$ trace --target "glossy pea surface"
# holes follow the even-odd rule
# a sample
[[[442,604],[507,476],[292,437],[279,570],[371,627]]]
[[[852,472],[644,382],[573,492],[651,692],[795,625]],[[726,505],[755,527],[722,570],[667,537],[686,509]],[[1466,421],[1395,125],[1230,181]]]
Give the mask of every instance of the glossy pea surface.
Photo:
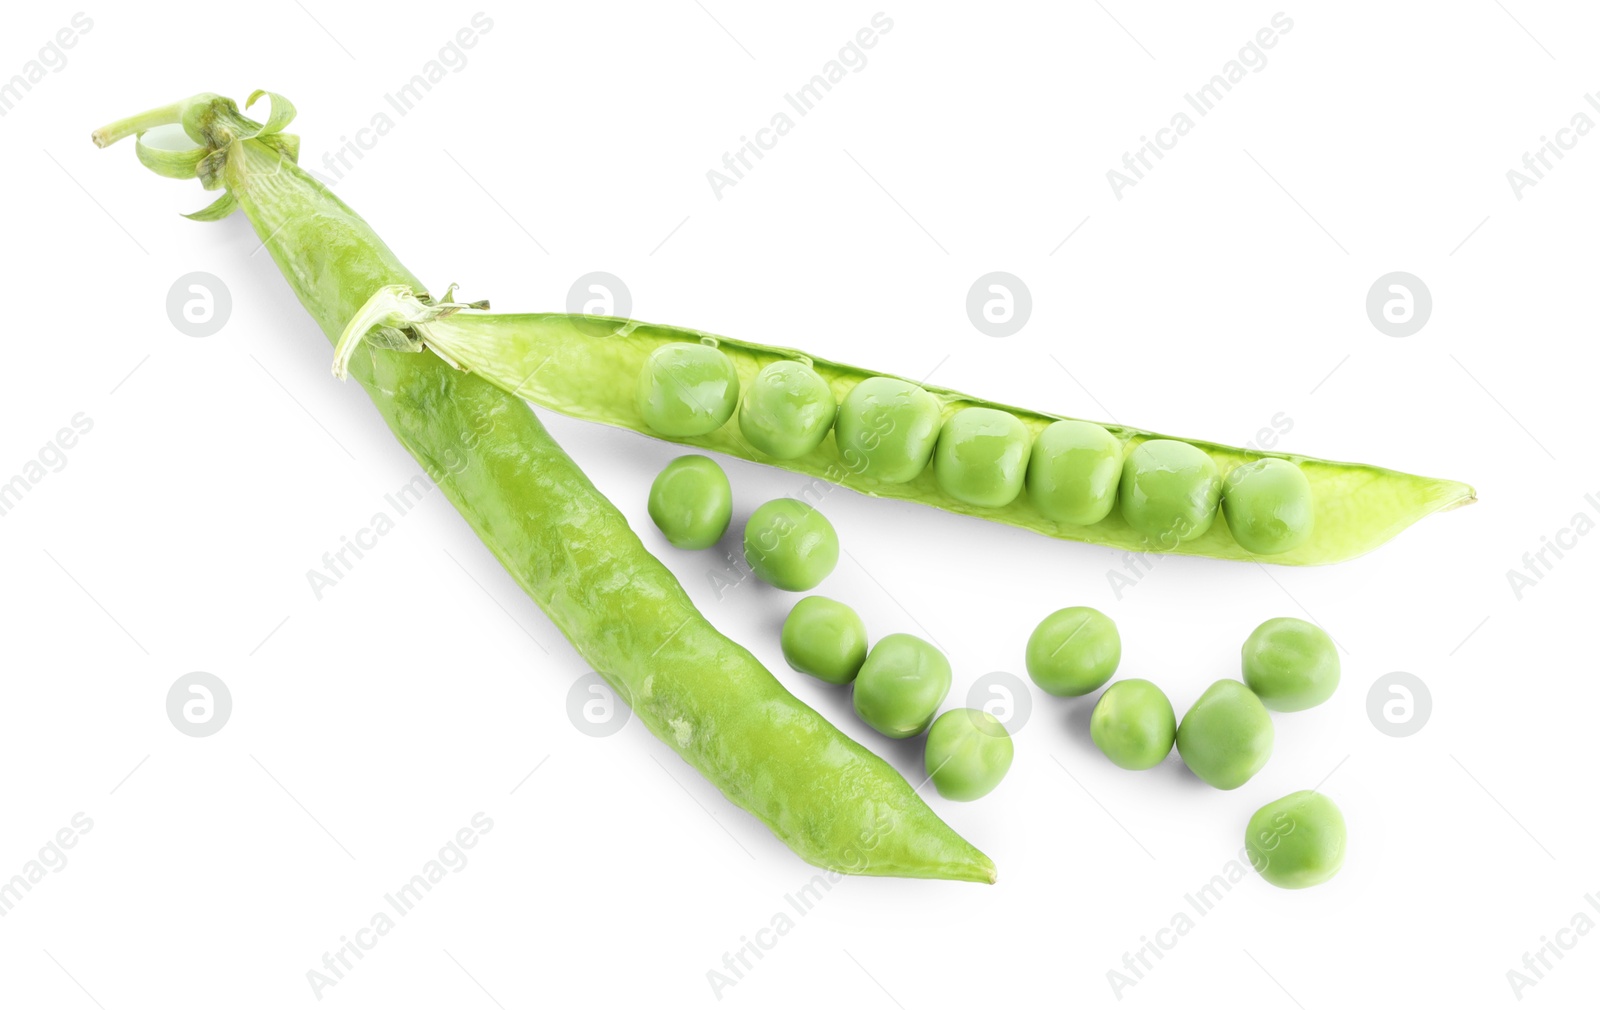
[[[1133,529],[1153,541],[1158,548],[1174,546],[1205,534],[1213,524],[1221,492],[1221,485],[1216,464],[1204,450],[1185,442],[1165,439],[1153,439],[1136,446],[1125,459],[1119,490],[1121,513]]]
[[[1089,607],[1068,607],[1050,614],[1038,625],[1028,640],[1025,655],[1026,667],[1030,676],[1039,687],[1052,695],[1070,697],[1085,695],[1105,684],[1115,672],[1121,658],[1121,641],[1115,623],[1104,613]]]
[[[1340,681],[1340,664],[1335,643],[1324,630],[1306,621],[1290,617],[1269,619],[1254,630],[1242,647],[1242,671],[1245,682],[1269,709],[1288,712],[1304,710],[1320,704],[1333,695]]]
[[[1202,780],[1219,789],[1230,790],[1243,785],[1265,765],[1272,751],[1274,732],[1269,713],[1257,696],[1245,684],[1225,678],[1212,684],[1186,713],[1178,728],[1176,741],[1179,752],[1186,765]]]
[[[1288,460],[1269,457],[1242,464],[1229,472],[1222,485],[1221,511],[1229,531],[1240,546],[1256,554],[1273,555],[1291,550],[1306,542],[1312,534],[1314,523],[1313,493],[1308,479],[1296,464]]]
[[[731,516],[732,498],[730,484],[722,468],[710,458],[699,455],[686,455],[671,461],[652,482],[646,507],[651,518],[672,546],[684,549],[703,549],[716,543],[727,529]]]
[[[1092,741],[1116,765],[1127,770],[1144,770],[1161,763],[1174,746],[1177,728],[1174,710],[1168,698],[1160,688],[1148,680],[1128,678],[1111,685],[1099,699],[1091,715],[1090,730]]]
[[[854,682],[853,705],[858,715],[867,725],[890,738],[903,739],[918,735],[928,728],[951,686],[952,672],[948,659],[932,644],[909,634],[897,633],[886,636],[872,647]]]
[[[837,409],[832,390],[816,371],[804,363],[786,360],[774,362],[763,367],[745,391],[739,411],[740,433],[761,453],[779,460],[795,459],[816,449],[833,425]]]
[[[1079,525],[1091,525],[1104,519],[1116,504],[1118,487],[1123,468],[1123,447],[1121,441],[1100,425],[1076,420],[1060,420],[1052,423],[1042,430],[1035,440],[1029,460],[1026,479],[1029,496],[1040,513],[1055,522]]]
[[[1347,846],[1347,831],[1342,812],[1332,800],[1318,792],[1305,790],[1290,794],[1263,806],[1249,819],[1245,841],[1251,864],[1267,882],[1282,888],[1296,889],[1318,885],[1332,878],[1342,866]]]
[[[945,422],[938,438],[934,459],[934,473],[937,484],[946,494],[968,504],[990,507],[1007,505],[1022,493],[1032,439],[1025,424],[1009,412],[987,407],[970,407],[961,410]]]
[[[864,623],[858,614],[846,604],[823,596],[809,596],[799,600],[783,623],[780,639],[783,655],[791,668],[832,684],[846,684],[855,679],[867,655],[867,635]]]
[[[925,748],[925,772],[943,798],[960,801],[971,801],[986,795],[999,785],[1011,766],[1014,755],[1014,743],[1002,723],[990,713],[975,709],[963,708],[948,711],[936,719],[929,730]]]
[[[732,361],[720,349],[700,343],[677,342],[663,345],[651,353],[639,375],[636,394],[638,408],[649,428],[658,434],[675,437],[704,435],[722,426],[732,415],[739,393],[739,381]]]
[[[755,576],[777,588],[792,591],[806,591],[818,585],[836,567],[839,551],[837,535],[831,523],[811,505],[794,499],[780,498],[761,505],[752,514],[744,530],[743,541],[746,560]]]
[[[860,381],[843,399],[835,424],[835,438],[845,468],[855,475],[891,483],[904,483],[917,477],[929,464],[943,423],[938,398],[913,382],[884,376],[873,376]]]

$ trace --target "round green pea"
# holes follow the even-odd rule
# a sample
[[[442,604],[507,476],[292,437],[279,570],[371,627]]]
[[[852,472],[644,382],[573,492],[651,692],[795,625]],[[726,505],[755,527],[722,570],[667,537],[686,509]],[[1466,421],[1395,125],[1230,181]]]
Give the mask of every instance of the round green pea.
[[[1009,412],[985,407],[970,407],[961,410],[945,422],[938,438],[934,459],[934,473],[939,489],[957,500],[976,506],[997,507],[1009,504],[1022,492],[1031,445],[1031,437],[1024,423]]]
[[[853,705],[859,717],[878,732],[895,739],[913,738],[928,728],[951,686],[952,672],[948,659],[932,644],[909,634],[895,633],[884,637],[872,647],[854,682]]]
[[[738,399],[739,381],[732,361],[721,350],[705,344],[678,342],[660,346],[648,358],[639,375],[637,386],[637,405],[648,427],[654,432],[671,437],[698,436],[716,430],[730,418]]]
[[[1117,766],[1131,770],[1145,770],[1161,763],[1174,746],[1177,729],[1175,714],[1170,702],[1160,688],[1148,680],[1128,679],[1113,684],[1098,700],[1091,715],[1090,734],[1097,747]]]
[[[1102,612],[1090,607],[1069,607],[1050,614],[1037,627],[1030,637],[1026,647],[1025,660],[1029,675],[1041,689],[1055,696],[1074,697],[1091,693],[1110,680],[1120,662],[1121,642],[1115,623]]]
[[[835,425],[835,439],[845,466],[854,474],[890,483],[902,483],[914,479],[927,467],[940,433],[942,417],[938,398],[921,387],[903,380],[873,375],[854,386],[842,401]]]
[[[1297,548],[1309,538],[1314,524],[1313,495],[1309,480],[1297,465],[1287,460],[1270,457],[1246,463],[1231,470],[1223,481],[1221,509],[1225,521],[1236,542],[1250,552],[1263,555],[1279,554]]]
[[[809,596],[800,600],[793,608],[783,624],[780,639],[783,655],[792,668],[832,684],[846,684],[855,679],[867,655],[867,637],[864,623],[858,614],[847,605],[823,596]]]
[[[929,730],[925,748],[925,770],[940,796],[958,802],[975,800],[991,792],[1007,774],[1014,758],[1014,744],[1003,724],[992,714],[977,709],[964,708],[947,711],[936,719]]]
[[[1333,695],[1340,681],[1340,664],[1335,644],[1326,632],[1311,623],[1291,617],[1269,619],[1254,630],[1242,646],[1242,669],[1244,681],[1269,709],[1288,712],[1304,710],[1320,704]]]
[[[795,459],[816,449],[833,425],[837,407],[831,388],[814,369],[800,362],[783,359],[764,366],[746,390],[739,411],[739,424],[744,437],[760,452],[780,460]]]
[[[1315,886],[1332,878],[1342,866],[1347,846],[1346,825],[1341,811],[1333,801],[1318,792],[1303,789],[1260,807],[1248,822],[1245,844],[1252,865],[1266,881],[1277,887],[1295,889]]]
[[[835,529],[822,513],[805,502],[782,497],[758,506],[747,522],[743,537],[745,557],[753,573],[762,580],[780,589],[792,591],[805,591],[814,588],[833,570],[838,560],[839,544]]]
[[[1031,500],[1042,515],[1056,522],[1077,525],[1091,525],[1104,519],[1115,505],[1119,481],[1123,470],[1123,447],[1121,441],[1100,425],[1076,420],[1059,420],[1047,426],[1035,440],[1027,471],[1027,486]]]
[[[1265,765],[1272,751],[1274,732],[1270,716],[1260,700],[1248,687],[1238,681],[1225,679],[1213,683],[1186,713],[1178,727],[1176,741],[1179,753],[1186,764],[1199,778],[1218,789],[1231,790],[1244,784]]]
[[[1188,443],[1165,439],[1154,439],[1140,444],[1130,452],[1124,464],[1120,485],[1120,503],[1122,515],[1133,529],[1167,547],[1201,536],[1210,529],[1216,514],[1221,488],[1216,464],[1205,451]]]
[[[730,483],[721,467],[710,458],[699,455],[686,455],[671,461],[654,480],[650,489],[647,506],[651,519],[673,546],[683,549],[703,549],[716,543],[727,529],[731,516],[732,499]]]

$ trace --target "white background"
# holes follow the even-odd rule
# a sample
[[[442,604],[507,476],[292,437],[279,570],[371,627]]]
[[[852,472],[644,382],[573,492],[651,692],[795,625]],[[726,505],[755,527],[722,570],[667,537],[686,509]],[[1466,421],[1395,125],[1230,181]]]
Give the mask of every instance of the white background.
[[[869,22],[876,6],[683,3],[499,7],[466,61],[402,118],[384,101],[472,20],[473,4],[304,2],[88,9],[93,26],[4,117],[6,350],[0,480],[19,472],[80,411],[94,426],[0,523],[5,622],[0,877],[16,873],[80,810],[94,827],[0,922],[0,1001],[17,1006],[314,1006],[307,974],[480,810],[494,830],[320,1002],[332,1006],[717,1005],[707,972],[783,911],[795,924],[719,1001],[729,1006],[1119,1005],[1106,973],[1184,910],[1195,927],[1119,1000],[1126,1006],[1344,1007],[1364,999],[1489,1008],[1518,1002],[1505,973],[1574,918],[1600,881],[1593,841],[1594,580],[1600,549],[1585,538],[1518,600],[1505,574],[1594,505],[1592,243],[1600,137],[1587,136],[1518,201],[1505,173],[1586,106],[1599,24],[1583,5],[1533,1],[1286,8],[1294,29],[1144,180],[1115,199],[1105,174],[1272,19],[1276,5],[991,4],[886,8],[893,30],[744,180],[715,199],[705,174]],[[240,217],[204,226],[179,218],[211,195],[142,170],[129,144],[96,152],[87,136],[99,123],[206,89],[241,97],[260,86],[294,99],[307,166],[386,111],[395,124],[335,185],[420,276],[508,310],[561,310],[575,278],[602,269],[626,281],[636,316],[779,344],[1043,409],[1241,444],[1281,413],[1293,423],[1279,448],[1472,482],[1481,503],[1424,521],[1368,557],[1320,570],[1170,558],[1118,599],[1106,579],[1123,554],[840,491],[824,504],[850,554],[821,589],[861,610],[872,635],[926,629],[956,668],[952,705],[987,671],[1021,672],[1026,635],[1053,608],[1088,603],[1114,616],[1126,642],[1121,675],[1155,679],[1182,712],[1213,679],[1236,675],[1239,643],[1265,617],[1310,614],[1343,644],[1344,684],[1320,710],[1277,717],[1277,753],[1253,782],[1223,794],[1169,763],[1138,775],[1113,768],[1086,739],[1088,705],[1036,695],[1009,779],[982,802],[931,805],[998,862],[997,886],[848,878],[802,917],[783,901],[814,873],[633,722],[608,739],[580,734],[566,715],[569,690],[587,668],[435,491],[319,602],[305,576],[417,472],[358,388],[329,377],[330,351]],[[888,744],[854,719],[846,694],[783,669],[776,631],[793,597],[749,581],[717,597],[718,553],[670,550],[644,517],[645,491],[672,445],[540,413],[720,629],[752,649],[799,695],[920,782],[920,746]],[[1276,796],[1323,782],[1349,819],[1349,861],[1333,883],[1307,892],[1278,891],[1251,875],[1201,918],[1184,901],[1237,854],[1248,814]],[[966,319],[966,289],[992,269],[1016,273],[1032,291],[1033,317],[1016,337],[983,337]],[[1366,318],[1367,288],[1392,269],[1423,278],[1435,310],[1416,336],[1385,337]],[[226,681],[234,712],[214,737],[182,736],[164,713],[168,686],[194,669]],[[232,316],[216,336],[186,337],[166,317],[167,290],[192,270],[211,271],[231,290]],[[1434,715],[1416,736],[1391,739],[1368,721],[1369,685],[1400,669],[1430,686]],[[22,69],[77,9],[47,1],[12,12],[0,51],[0,79]],[[1600,982],[1600,937],[1577,941],[1523,1002],[1570,1007]],[[726,460],[741,517],[800,483],[784,471]]]

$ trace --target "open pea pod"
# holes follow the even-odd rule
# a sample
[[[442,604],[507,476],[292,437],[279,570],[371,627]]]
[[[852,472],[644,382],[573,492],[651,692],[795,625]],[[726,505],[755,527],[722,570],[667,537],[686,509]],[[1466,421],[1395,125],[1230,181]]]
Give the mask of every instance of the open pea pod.
[[[683,342],[716,346],[730,360],[744,390],[763,367],[784,359],[808,364],[827,383],[839,403],[860,381],[883,374],[781,348],[717,336],[696,330],[609,317],[568,314],[502,314],[459,310],[477,307],[412,297],[410,292],[392,290],[373,296],[367,313],[351,322],[339,349],[343,361],[372,327],[397,327],[451,361],[528,400],[562,413],[796,471],[869,495],[913,501],[1062,538],[1142,552],[1157,551],[1289,565],[1326,564],[1350,559],[1377,547],[1425,516],[1475,501],[1473,488],[1460,482],[1417,476],[1374,466],[1252,450],[1193,439],[1177,439],[1206,451],[1224,475],[1241,464],[1273,456],[1296,463],[1310,484],[1315,518],[1309,537],[1290,550],[1269,555],[1254,554],[1236,542],[1224,521],[1213,522],[1204,534],[1178,542],[1154,540],[1130,526],[1117,508],[1091,526],[1060,523],[1041,513],[1026,491],[999,507],[975,506],[944,493],[929,466],[911,480],[897,483],[874,478],[847,464],[833,436],[798,458],[778,460],[762,453],[744,436],[736,417],[704,435],[668,437],[649,426],[636,399],[636,380],[652,353],[664,345]],[[954,390],[918,383],[938,400],[943,421],[969,406],[989,407],[1011,413],[1035,436],[1062,416],[989,402]],[[1124,443],[1124,453],[1146,440],[1173,437],[1109,423],[1103,426]]]

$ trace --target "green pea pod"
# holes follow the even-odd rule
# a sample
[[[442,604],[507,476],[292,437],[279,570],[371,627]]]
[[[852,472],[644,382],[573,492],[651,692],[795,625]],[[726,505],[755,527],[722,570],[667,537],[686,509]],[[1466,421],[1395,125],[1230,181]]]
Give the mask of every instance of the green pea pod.
[[[733,801],[759,818],[803,859],[838,872],[993,882],[995,865],[936,816],[900,774],[788,692],[748,651],[723,636],[698,612],[673,575],[643,547],[622,516],[549,435],[525,402],[389,332],[348,356],[348,366],[400,441],[423,466],[494,554],[581,654],[632,706],[645,725]],[[332,340],[382,289],[422,287],[363,220],[295,163],[290,148],[271,139],[289,120],[278,104],[266,125],[247,120],[228,99],[204,95],[106,126],[93,137],[101,146],[158,126],[181,122],[230,198],[242,209],[303,305]],[[448,295],[425,303],[442,313],[459,309]]]
[[[1224,522],[1214,522],[1204,534],[1178,542],[1151,538],[1133,529],[1116,509],[1092,526],[1061,523],[1044,516],[1026,493],[999,507],[970,504],[941,490],[931,467],[903,484],[873,478],[830,438],[799,458],[777,460],[751,445],[735,420],[707,434],[668,440],[782,467],[875,496],[907,500],[1025,528],[1050,536],[1141,552],[1158,551],[1289,565],[1318,565],[1348,560],[1374,549],[1426,515],[1475,502],[1474,489],[1460,482],[1412,475],[1375,466],[1253,450],[1193,439],[1180,439],[1209,453],[1221,474],[1258,459],[1277,458],[1295,462],[1310,484],[1314,506],[1314,526],[1304,542],[1281,553],[1260,556],[1237,543]],[[883,374],[781,348],[712,335],[695,330],[615,318],[566,314],[507,314],[463,312],[441,317],[423,305],[375,318],[410,327],[427,346],[508,391],[561,413],[666,438],[647,425],[636,401],[633,381],[652,352],[663,345],[684,342],[714,344],[732,361],[742,388],[748,389],[758,372],[773,361],[792,360],[810,365],[826,382],[839,402],[863,379]],[[999,404],[940,387],[918,383],[938,400],[943,421],[968,406],[995,408],[1019,418],[1032,438],[1062,416]],[[1125,426],[1105,425],[1127,452],[1144,441],[1171,437]],[[362,336],[359,325],[347,330],[340,351],[349,354]],[[391,291],[381,299],[388,309],[408,301],[405,293]]]

